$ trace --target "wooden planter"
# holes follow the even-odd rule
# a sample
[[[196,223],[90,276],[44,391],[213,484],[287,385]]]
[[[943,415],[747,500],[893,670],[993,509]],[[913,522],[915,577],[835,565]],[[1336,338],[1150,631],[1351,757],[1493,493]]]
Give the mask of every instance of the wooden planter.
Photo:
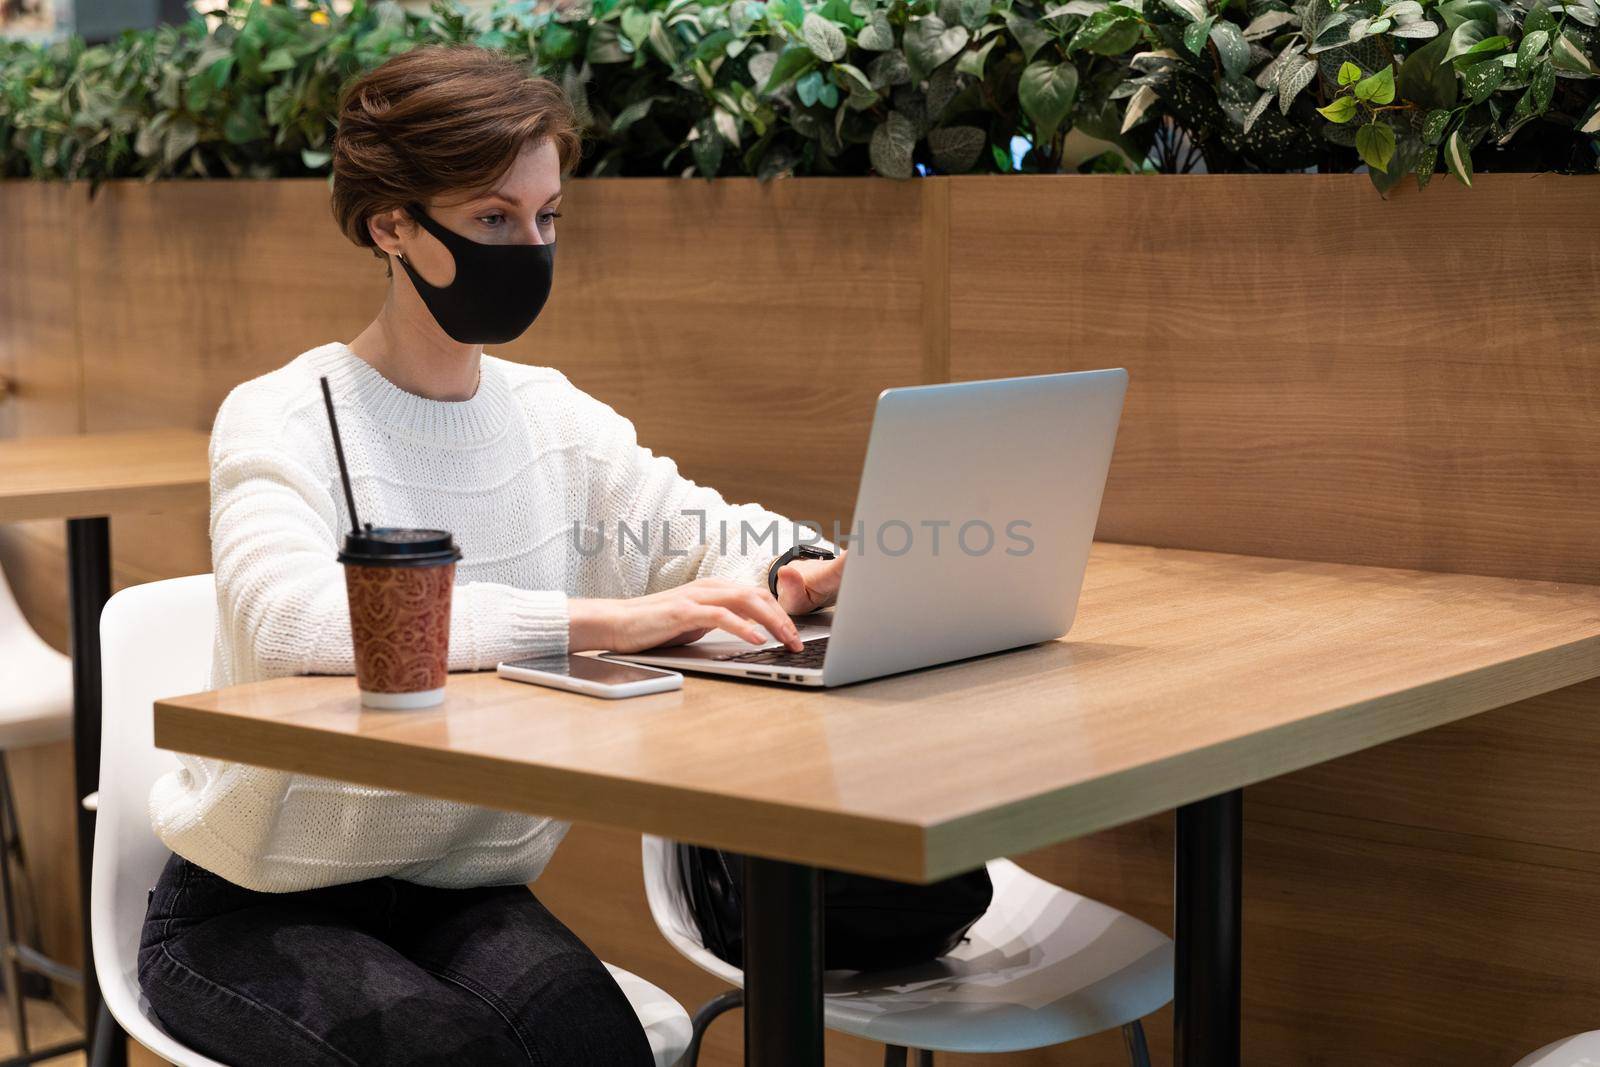
[[[497,354],[552,364],[636,421],[642,441],[725,493],[825,522],[848,517],[874,395],[886,386],[1121,364],[1132,381],[1100,530],[1107,539],[1280,556],[1587,582],[1599,581],[1600,435],[1600,215],[1594,178],[1483,175],[1469,191],[1446,179],[1381,200],[1362,176],[1079,177],[752,181],[575,181],[563,209],[555,295],[535,329]],[[1598,687],[1586,685],[1253,788],[1247,808],[1246,1059],[1253,1065],[1505,1064],[1560,1034],[1600,1026],[1600,802]],[[0,373],[17,381],[16,396],[0,403],[0,435],[179,424],[205,428],[227,389],[323,341],[354,337],[384,297],[383,267],[332,226],[323,181],[113,183],[107,186],[0,183]],[[599,950],[694,1002],[714,991],[654,939],[641,903],[636,844],[604,831],[579,831],[539,889]],[[1164,816],[1030,857],[1032,868],[1168,927],[1170,819]],[[203,518],[118,521],[118,578],[136,580],[208,569]],[[52,530],[0,533],[0,557],[44,631],[64,635]],[[971,1064],[1122,1063],[1111,1039]],[[706,1064],[729,1063],[737,1025],[714,1033]],[[840,1043],[833,1063],[873,1063],[870,1049]]]

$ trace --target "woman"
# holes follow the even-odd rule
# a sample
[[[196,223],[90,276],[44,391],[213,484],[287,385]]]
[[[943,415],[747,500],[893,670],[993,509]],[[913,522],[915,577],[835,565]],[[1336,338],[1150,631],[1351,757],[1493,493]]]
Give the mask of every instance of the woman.
[[[800,648],[790,617],[832,601],[842,562],[801,560],[779,569],[777,598],[767,590],[772,541],[742,553],[741,523],[793,532],[792,524],[754,506],[732,507],[638,445],[630,423],[550,369],[512,364],[482,352],[523,332],[538,313],[549,284],[563,176],[579,150],[574,115],[558,89],[507,59],[475,48],[412,50],[363,77],[344,94],[333,156],[333,211],[346,236],[392,265],[387,299],[373,322],[349,343],[328,343],[231,392],[213,425],[211,534],[219,603],[213,686],[297,673],[351,673],[353,652],[337,542],[349,524],[317,380],[326,375],[333,390],[359,514],[383,525],[450,529],[463,549],[451,617],[451,669],[490,669],[502,660],[591,649],[635,650],[695,638],[712,627]],[[153,824],[174,853],[152,894],[140,951],[140,983],[155,1013],[178,1039],[231,1065],[433,1064],[642,1065],[652,1062],[641,1027],[604,967],[528,890],[566,830],[565,823],[194,757],[152,790]],[[616,530],[666,532],[641,546]]]

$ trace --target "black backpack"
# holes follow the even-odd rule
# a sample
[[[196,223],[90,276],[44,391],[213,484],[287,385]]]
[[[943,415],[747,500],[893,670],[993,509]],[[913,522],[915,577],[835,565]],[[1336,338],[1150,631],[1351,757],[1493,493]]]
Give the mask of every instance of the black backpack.
[[[835,871],[823,871],[824,968],[864,971],[888,969],[927,962],[944,955],[956,947],[992,902],[993,886],[986,868],[979,869],[928,885],[914,885]],[[684,890],[705,947],[721,960],[743,967],[742,891],[744,876],[744,856],[700,846],[676,844]]]

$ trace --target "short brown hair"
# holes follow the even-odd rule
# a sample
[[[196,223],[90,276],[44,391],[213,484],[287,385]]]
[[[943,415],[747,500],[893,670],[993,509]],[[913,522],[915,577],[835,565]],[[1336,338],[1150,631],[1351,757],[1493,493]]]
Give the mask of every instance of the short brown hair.
[[[557,85],[503,54],[472,46],[433,46],[414,49],[393,58],[348,84],[341,94],[338,124],[332,147],[332,211],[340,227],[351,241],[384,258],[367,229],[370,216],[450,192],[464,193],[490,187],[504,175],[526,144],[551,141],[566,172],[577,160],[580,149],[578,123],[570,101]]]

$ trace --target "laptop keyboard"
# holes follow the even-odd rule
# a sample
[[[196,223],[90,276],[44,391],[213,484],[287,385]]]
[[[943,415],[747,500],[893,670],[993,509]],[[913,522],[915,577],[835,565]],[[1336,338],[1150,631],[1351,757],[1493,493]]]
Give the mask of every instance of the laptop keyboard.
[[[813,668],[822,667],[828,643],[828,637],[822,637],[806,642],[802,651],[793,652],[785,648],[762,649],[719,657],[726,661],[788,667]]]

